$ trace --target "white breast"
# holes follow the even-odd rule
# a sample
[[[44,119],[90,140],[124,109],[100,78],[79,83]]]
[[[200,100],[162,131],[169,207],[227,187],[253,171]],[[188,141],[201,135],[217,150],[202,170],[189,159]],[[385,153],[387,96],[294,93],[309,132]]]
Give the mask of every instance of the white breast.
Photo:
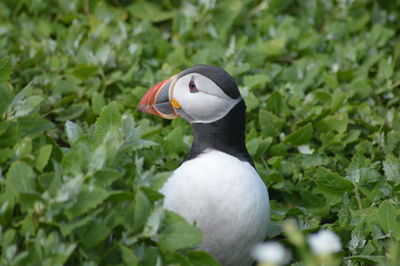
[[[250,251],[254,244],[263,240],[266,234],[267,225],[269,218],[269,200],[267,190],[263,182],[255,170],[249,163],[241,161],[235,157],[219,151],[209,150],[194,159],[184,162],[172,175],[165,184],[161,191],[165,195],[164,206],[168,209],[178,213],[191,222],[195,223],[202,230],[204,237],[200,248],[212,254],[224,265],[251,265]]]

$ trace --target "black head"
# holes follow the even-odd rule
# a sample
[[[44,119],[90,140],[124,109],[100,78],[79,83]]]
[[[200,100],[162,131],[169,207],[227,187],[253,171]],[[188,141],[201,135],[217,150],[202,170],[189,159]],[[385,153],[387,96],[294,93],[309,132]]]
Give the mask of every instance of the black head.
[[[208,78],[214,82],[226,95],[233,99],[237,99],[241,97],[240,93],[237,87],[235,80],[223,69],[219,67],[210,65],[195,65],[185,70],[178,74],[179,78],[192,73],[197,73],[202,75]]]

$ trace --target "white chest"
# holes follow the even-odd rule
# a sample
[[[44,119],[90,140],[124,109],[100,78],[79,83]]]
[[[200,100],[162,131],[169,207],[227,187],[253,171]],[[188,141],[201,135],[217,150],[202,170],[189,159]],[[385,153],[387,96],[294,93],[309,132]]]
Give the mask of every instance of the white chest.
[[[239,160],[235,157],[219,151],[210,150],[197,157],[182,164],[172,175],[165,184],[161,191],[165,196],[164,204],[167,209],[178,213],[184,217],[190,222],[195,222],[202,231],[204,236],[201,248],[211,253],[224,265],[247,265],[251,263],[250,250],[254,244],[263,240],[265,236],[269,217],[269,200],[267,190],[263,182],[253,167],[248,163]]]

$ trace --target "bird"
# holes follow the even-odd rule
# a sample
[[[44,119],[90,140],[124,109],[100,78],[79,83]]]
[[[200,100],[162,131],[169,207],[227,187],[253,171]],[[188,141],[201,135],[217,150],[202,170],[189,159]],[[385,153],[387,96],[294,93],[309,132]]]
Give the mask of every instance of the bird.
[[[195,65],[153,86],[140,100],[136,110],[156,115],[166,119],[183,118],[191,124],[193,133],[193,140],[190,151],[182,163],[166,181],[160,191],[164,196],[164,207],[168,210],[179,214],[189,222],[199,227],[203,235],[203,240],[198,248],[211,254],[224,266],[243,266],[252,264],[251,251],[255,244],[264,240],[266,236],[270,209],[268,192],[266,186],[257,172],[253,161],[247,150],[245,142],[246,106],[235,81],[223,68],[210,65]]]

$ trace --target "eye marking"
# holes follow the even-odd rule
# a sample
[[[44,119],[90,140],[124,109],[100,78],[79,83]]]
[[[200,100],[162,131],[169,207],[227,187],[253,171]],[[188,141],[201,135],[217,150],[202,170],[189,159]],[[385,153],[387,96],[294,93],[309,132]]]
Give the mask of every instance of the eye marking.
[[[189,84],[189,89],[191,93],[196,93],[200,91],[198,90],[194,81],[194,76],[192,76],[190,81]]]

